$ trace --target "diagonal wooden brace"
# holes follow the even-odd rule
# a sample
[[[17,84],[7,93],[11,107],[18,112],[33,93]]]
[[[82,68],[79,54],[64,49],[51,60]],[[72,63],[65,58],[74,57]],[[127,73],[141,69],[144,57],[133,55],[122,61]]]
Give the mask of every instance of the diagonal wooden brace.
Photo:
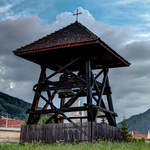
[[[47,92],[49,100],[49,101],[51,104],[46,103],[43,108],[43,110],[48,109],[46,108],[50,105],[52,109],[53,107],[53,105],[51,105],[53,100],[56,95],[58,91],[56,89],[56,92],[55,90],[51,96],[49,91],[47,91]]]
[[[102,84],[102,87],[99,93],[98,98],[97,105],[98,107],[101,103],[102,98],[104,91],[107,79],[108,75],[108,69],[105,69],[104,72],[104,76]]]
[[[79,56],[78,58],[77,58],[73,60],[69,63],[59,69],[50,75],[46,78],[47,80],[51,78],[57,74],[58,73],[62,72],[63,71],[71,65],[78,61],[80,58]]]

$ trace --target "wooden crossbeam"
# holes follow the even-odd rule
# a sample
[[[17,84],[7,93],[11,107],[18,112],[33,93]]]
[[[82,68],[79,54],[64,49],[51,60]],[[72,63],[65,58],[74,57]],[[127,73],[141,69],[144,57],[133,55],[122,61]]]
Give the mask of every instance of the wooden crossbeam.
[[[37,93],[39,96],[40,97],[48,104],[54,109],[57,109],[57,107],[53,105],[53,103],[45,98],[42,94],[41,96],[41,93],[37,92]]]
[[[104,92],[105,87],[108,74],[108,70],[107,68],[104,72],[104,76],[102,84],[102,87],[99,93],[98,97],[97,106],[99,106],[101,104],[102,96]]]
[[[95,77],[96,80],[104,71],[105,70],[101,70]]]
[[[81,87],[85,87],[85,84],[83,82],[82,83],[80,79],[78,80],[73,79],[69,79],[69,80],[66,81],[68,82],[64,81],[55,81],[57,82],[48,81],[47,80],[46,85],[49,85],[62,88],[74,88]]]
[[[67,117],[70,119],[87,119],[87,116],[77,116],[75,117]],[[100,115],[102,116],[97,116],[97,118],[105,118],[107,116],[104,115]],[[66,119],[63,117],[58,118],[61,120],[62,119]]]
[[[114,112],[106,109],[102,107],[98,106],[97,107],[98,109],[103,112],[106,113],[112,114],[114,116],[118,116],[117,113]]]
[[[56,71],[50,75],[46,78],[47,80],[51,78],[57,74],[58,73],[62,72],[63,71],[71,65],[73,64],[81,58],[79,57],[75,59],[70,62],[64,66],[60,68]]]
[[[56,92],[55,90],[51,96],[49,91],[47,91],[47,92],[50,104],[48,103],[46,101],[46,103],[42,109],[44,110],[47,109],[48,106],[50,105],[52,109],[53,107],[54,109],[53,105],[51,105],[53,100],[56,95],[58,91],[56,89]]]
[[[54,109],[41,110],[37,110],[31,111],[33,110],[28,110],[27,113],[34,113],[37,114],[35,113],[40,114],[44,114],[53,113],[57,113],[57,110],[63,112],[71,112],[80,111],[84,111],[88,110],[88,107],[82,106],[78,107],[72,107],[59,109],[55,110],[56,109],[52,110]]]
[[[50,117],[46,122],[47,125],[49,123],[58,116],[58,113],[56,113]]]
[[[107,119],[110,124],[111,125],[116,126],[115,116],[116,118],[118,116],[117,113],[113,112],[115,111],[109,110],[107,109],[104,102],[103,103],[103,98],[101,101],[101,106],[96,106],[97,108],[98,109],[103,112],[105,113]],[[93,95],[93,99],[97,102],[97,98],[94,96]]]
[[[76,84],[69,84],[66,86],[59,86],[61,87],[57,86],[49,87],[47,86],[43,87],[43,91],[45,91],[50,90],[48,91],[59,90],[69,89],[76,88],[85,88],[85,85],[81,84],[76,85],[78,84],[74,85]],[[66,84],[67,84],[67,83],[66,82]]]
[[[40,110],[34,110],[36,111],[28,110],[28,113],[42,114],[55,113],[60,112],[58,111],[64,112],[68,112],[83,111],[87,111],[88,109],[88,107],[80,106],[82,107],[76,107],[64,108],[55,110],[55,109]],[[106,108],[99,106],[95,106],[95,108],[103,112],[111,114],[115,116],[117,116],[117,113],[111,111],[106,109]]]
[[[115,112],[111,113],[113,111],[108,110],[110,111],[106,112],[108,111],[104,112],[109,123],[109,125],[116,126],[116,120],[115,122],[114,117],[117,117],[117,114],[112,114]],[[106,109],[106,107],[102,99],[101,103],[101,107],[105,109]]]
[[[75,74],[71,71],[66,68],[67,69],[63,69],[69,74],[70,74],[81,82],[82,82],[86,84],[86,80],[82,78]],[[61,65],[55,64],[57,67],[62,68],[62,66]]]
[[[67,107],[69,107],[80,97],[82,90],[81,90],[76,94],[63,105],[62,108]]]
[[[93,73],[92,75],[93,81],[95,90],[96,90],[97,95],[99,95],[100,91],[99,87],[97,83],[96,78],[95,79]],[[102,88],[102,85],[101,86]]]

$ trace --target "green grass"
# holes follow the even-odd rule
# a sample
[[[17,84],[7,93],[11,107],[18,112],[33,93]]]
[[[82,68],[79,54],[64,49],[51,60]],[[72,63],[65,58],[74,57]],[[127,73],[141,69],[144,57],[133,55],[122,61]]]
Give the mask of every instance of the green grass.
[[[7,143],[0,143],[0,150],[150,150],[150,143],[120,143],[104,142],[105,141],[97,143],[92,144],[88,143],[76,144],[25,144]]]

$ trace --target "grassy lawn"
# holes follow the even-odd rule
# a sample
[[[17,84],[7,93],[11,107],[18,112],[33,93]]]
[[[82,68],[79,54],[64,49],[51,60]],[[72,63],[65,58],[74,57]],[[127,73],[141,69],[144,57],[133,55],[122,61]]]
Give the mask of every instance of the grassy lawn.
[[[104,142],[105,141],[97,143],[91,144],[87,143],[81,144],[25,144],[7,143],[0,143],[0,150],[150,150],[150,143],[118,143]]]

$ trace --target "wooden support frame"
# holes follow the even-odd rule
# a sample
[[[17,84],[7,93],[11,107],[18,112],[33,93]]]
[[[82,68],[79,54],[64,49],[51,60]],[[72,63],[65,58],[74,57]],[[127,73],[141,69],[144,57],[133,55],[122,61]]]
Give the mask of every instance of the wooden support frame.
[[[91,122],[91,142],[93,133],[92,128],[92,122],[95,122],[97,117],[98,117],[98,111],[103,112],[108,121],[109,125],[116,126],[116,122],[115,118],[117,115],[114,111],[112,100],[111,93],[110,85],[108,75],[109,70],[108,68],[104,68],[99,71],[94,77],[94,75],[91,68],[91,61],[89,57],[84,58],[84,65],[85,63],[84,69],[85,70],[80,73],[75,73],[69,70],[69,67],[78,61],[82,59],[83,62],[83,59],[79,57],[72,60],[67,64],[63,66],[62,66],[55,64],[57,66],[58,70],[51,74],[47,76],[46,75],[46,68],[45,66],[41,66],[41,72],[38,83],[33,87],[33,92],[34,90],[35,94],[32,106],[30,110],[28,110],[29,116],[28,120],[28,124],[36,124],[39,120],[42,114],[52,114],[50,118],[47,121],[48,124],[53,118],[55,121],[55,123],[58,123],[58,115],[62,115],[61,120],[62,120],[66,119],[75,126],[82,132],[82,129],[81,129],[71,120],[76,118],[73,117],[69,117],[64,113],[68,112],[87,111],[87,118],[86,116],[88,122]],[[87,97],[87,100],[85,105],[84,106],[76,107],[72,107],[72,106],[76,101],[76,100],[81,97]],[[60,108],[57,108],[54,103],[55,98],[57,94],[60,94],[60,91],[67,91],[67,94],[63,94],[63,96],[60,96]],[[66,74],[61,80],[57,81],[51,81],[51,78],[61,73],[62,75]],[[39,100],[40,98],[46,102],[46,103],[42,108],[41,110],[38,110],[39,105],[38,107]],[[107,101],[108,105],[108,109],[106,106],[104,101],[102,97],[104,96],[105,94]],[[41,93],[44,91],[47,93],[47,98]],[[101,77],[103,81],[98,81],[99,77]],[[68,92],[69,91],[73,91],[72,92],[71,96]],[[66,101],[65,100],[66,98],[70,98]],[[48,106],[50,106],[50,109],[48,109]],[[66,80],[65,78],[66,75]]]

